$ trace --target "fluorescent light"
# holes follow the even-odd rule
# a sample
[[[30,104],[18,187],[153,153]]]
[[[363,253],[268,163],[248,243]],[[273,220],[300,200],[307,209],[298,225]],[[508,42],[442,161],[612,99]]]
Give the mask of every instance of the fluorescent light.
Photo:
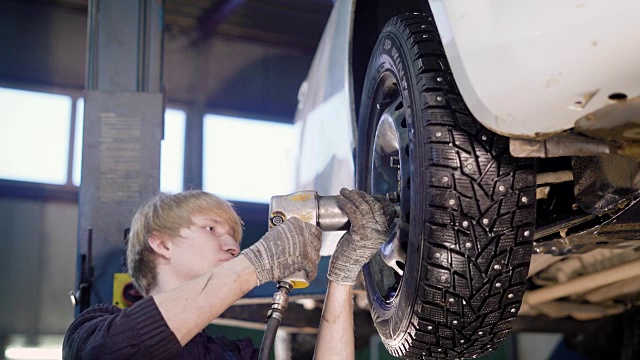
[[[19,347],[8,347],[5,351],[5,359],[36,360],[58,360],[62,359],[62,348],[60,347],[41,348]]]

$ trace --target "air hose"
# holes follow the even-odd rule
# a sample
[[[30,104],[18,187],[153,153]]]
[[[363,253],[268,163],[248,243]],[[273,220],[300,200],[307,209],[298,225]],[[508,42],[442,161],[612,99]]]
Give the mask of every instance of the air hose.
[[[289,293],[294,286],[290,281],[279,281],[277,284],[277,291],[273,297],[271,307],[267,315],[267,323],[265,332],[262,341],[259,354],[259,360],[269,360],[275,339],[277,331],[280,325],[284,312],[288,305]]]

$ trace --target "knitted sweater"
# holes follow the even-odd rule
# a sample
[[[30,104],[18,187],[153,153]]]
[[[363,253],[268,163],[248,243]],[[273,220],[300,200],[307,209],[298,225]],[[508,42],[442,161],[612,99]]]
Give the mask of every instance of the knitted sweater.
[[[203,332],[199,333],[183,347],[168,326],[152,297],[147,297],[125,310],[112,305],[102,304],[93,306],[80,314],[72,323],[66,333],[63,342],[63,360],[78,359],[86,360],[99,359],[111,360],[124,359],[195,359],[215,359],[230,360],[235,359],[250,360],[257,359],[258,353],[249,338],[241,340],[231,340],[221,336],[212,337]]]

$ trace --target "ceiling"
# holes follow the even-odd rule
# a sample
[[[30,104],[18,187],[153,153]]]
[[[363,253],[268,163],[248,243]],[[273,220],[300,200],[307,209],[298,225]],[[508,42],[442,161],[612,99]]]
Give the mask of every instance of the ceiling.
[[[196,38],[203,41],[215,36],[230,37],[291,48],[311,53],[315,51],[333,6],[333,0],[164,0],[165,30],[191,33]],[[43,3],[86,12],[89,0],[27,0],[36,3]]]

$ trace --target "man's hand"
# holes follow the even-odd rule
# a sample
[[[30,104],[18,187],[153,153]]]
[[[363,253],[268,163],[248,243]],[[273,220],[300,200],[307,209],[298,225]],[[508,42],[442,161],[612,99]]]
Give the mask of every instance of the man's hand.
[[[378,251],[380,247],[388,238],[389,225],[395,217],[395,208],[383,197],[369,195],[365,192],[343,188],[338,199],[338,206],[345,212],[351,223],[351,228],[339,241],[335,251],[331,258],[328,274],[329,279],[338,283],[354,285],[358,274],[363,265]]]
[[[297,218],[291,218],[271,229],[257,242],[247,249],[243,250],[241,254],[246,257],[256,270],[259,285],[271,281],[277,281],[304,269],[310,282],[316,277],[318,264],[320,259],[321,231],[317,226],[304,222]]]

